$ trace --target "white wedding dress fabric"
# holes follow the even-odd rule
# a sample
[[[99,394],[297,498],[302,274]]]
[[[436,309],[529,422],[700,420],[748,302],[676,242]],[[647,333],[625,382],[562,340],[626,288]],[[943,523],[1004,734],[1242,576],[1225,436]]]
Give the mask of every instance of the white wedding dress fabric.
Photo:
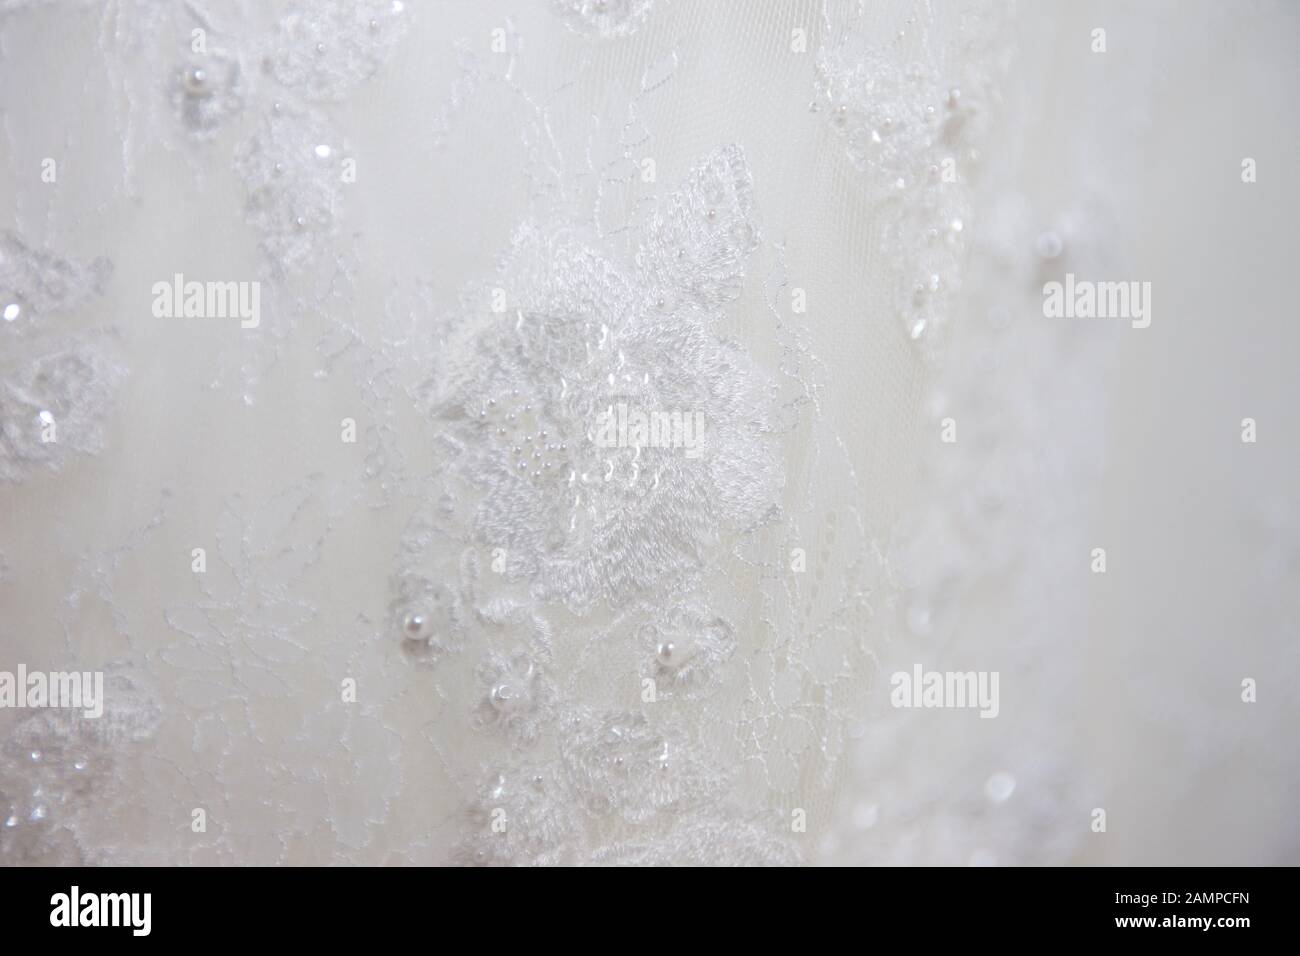
[[[1300,145],[1289,102],[1300,64],[1300,12],[1286,4],[596,0],[517,2],[0,1],[0,316],[0,669],[104,671],[105,714],[0,708],[0,861],[9,864],[1075,864],[1297,863],[1296,623],[1300,593],[1300,442],[1288,273],[1300,196],[1286,163]],[[998,672],[999,715],[891,707],[890,674],[913,669]],[[1151,321],[1045,318],[1042,287],[1066,276],[1151,283]],[[261,317],[158,315],[154,285],[184,280],[258,283]],[[594,440],[601,414],[616,406],[703,415],[698,448]]]

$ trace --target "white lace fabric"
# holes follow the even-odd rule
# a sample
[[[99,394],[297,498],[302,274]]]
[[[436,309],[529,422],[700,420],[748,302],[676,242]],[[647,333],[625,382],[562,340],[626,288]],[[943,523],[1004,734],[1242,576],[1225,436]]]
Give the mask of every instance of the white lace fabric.
[[[1220,728],[1190,757],[1166,747],[1151,761],[1195,789],[1225,754],[1257,760],[1266,804],[1298,769],[1262,745],[1296,713],[1282,704],[1234,711],[1239,676],[1295,672],[1273,606],[1298,572],[1287,444],[1245,481],[1268,507],[1251,518],[1273,582],[1242,656],[1198,633],[1201,666],[1185,674],[1210,702],[1190,720],[1157,670],[1173,639],[1112,640],[1148,610],[1142,577],[1099,597],[1085,558],[1099,533],[1121,538],[1111,456],[1133,475],[1161,453],[1131,454],[1123,406],[1099,382],[1127,391],[1158,367],[1134,331],[1043,324],[1038,287],[1061,272],[1167,270],[1133,222],[1145,185],[1127,178],[1171,93],[1131,58],[1088,61],[1089,13],[968,3],[701,4],[664,0],[557,0],[547,3],[108,3],[0,3],[0,107],[8,172],[0,250],[0,668],[104,670],[105,717],[0,709],[0,861],[19,864],[566,864],[1031,863],[1183,859],[1168,830],[1089,841],[1092,808],[1150,821],[1150,804],[1125,783],[1146,750],[1110,760],[1092,747],[1140,727],[1154,749],[1175,726]],[[1006,702],[997,721],[891,710],[887,674],[914,662],[1001,671]],[[174,278],[260,284],[260,321],[157,316],[150,289]],[[1187,23],[1160,43],[1168,13],[1112,13],[1111,36],[1142,37],[1163,68],[1183,77],[1214,21]],[[1202,842],[1199,857],[1294,855],[1296,835],[1267,813],[1257,828]],[[638,411],[702,425],[665,442],[625,424]],[[1236,570],[1223,576],[1225,620],[1254,601]],[[1073,128],[1040,93],[1050,77],[1076,110]],[[53,56],[63,63],[39,98],[19,93]],[[1115,696],[1127,703],[1103,733],[1086,717]],[[1073,74],[1062,75],[1048,54],[1077,46]],[[1286,405],[1286,391],[1257,395],[1260,416]],[[1131,678],[1122,693],[1096,675],[1115,665]],[[1225,667],[1234,677],[1220,701],[1206,677]],[[961,438],[950,448],[935,437],[951,415]],[[1210,509],[1231,512],[1235,477]]]

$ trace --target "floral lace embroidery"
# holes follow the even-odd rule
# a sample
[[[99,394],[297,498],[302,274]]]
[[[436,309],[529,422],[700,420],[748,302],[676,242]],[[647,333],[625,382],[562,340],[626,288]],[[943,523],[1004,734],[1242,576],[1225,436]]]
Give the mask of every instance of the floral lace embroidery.
[[[86,265],[29,247],[10,232],[0,236],[0,340],[8,340],[0,358],[0,481],[19,482],[37,470],[58,471],[72,453],[91,454],[101,450],[104,442],[103,424],[125,375],[112,331],[101,329],[73,333],[61,331],[56,313],[79,306],[100,294],[112,271],[111,263],[102,257]]]
[[[766,829],[768,854],[782,856],[771,817],[762,826],[719,800],[735,782],[713,751],[720,743],[698,741],[672,705],[702,700],[722,688],[739,641],[733,623],[695,598],[664,606],[642,603],[654,595],[687,593],[708,574],[715,555],[779,516],[783,479],[774,448],[781,434],[776,384],[719,331],[722,308],[739,296],[746,262],[759,245],[750,178],[741,149],[728,145],[703,158],[678,189],[661,196],[617,242],[571,222],[521,225],[492,288],[505,293],[498,310],[473,311],[455,322],[471,360],[444,366],[417,391],[438,431],[443,474],[408,527],[399,560],[389,624],[410,658],[437,671],[439,693],[461,710],[470,726],[500,738],[477,765],[448,767],[456,778],[490,777],[491,785],[468,796],[470,827],[459,858],[479,862],[584,861],[589,825],[661,831],[688,811],[696,822],[685,839],[711,845],[732,819],[754,839],[736,847],[757,854],[758,833]],[[696,449],[656,445],[645,438],[599,443],[596,422],[620,409],[702,411],[705,426]],[[523,753],[553,753],[563,772],[519,769]],[[620,709],[614,701],[636,697],[648,685],[661,703],[641,711]],[[597,674],[616,674],[621,692],[588,694],[585,681]],[[543,827],[539,821],[543,803],[554,809]]]
[[[605,38],[623,37],[635,32],[645,21],[654,5],[654,0],[552,0],[551,7],[572,30],[580,34]]]
[[[919,10],[911,15],[873,11],[870,17],[861,3],[833,0],[826,5],[825,39],[817,54],[815,110],[825,107],[851,161],[862,172],[865,195],[883,207],[882,224],[886,246],[899,250],[893,304],[910,339],[921,343],[925,354],[933,356],[935,347],[926,344],[944,328],[960,278],[970,224],[969,189],[979,167],[979,139],[997,65],[991,55],[973,56],[969,50],[992,51],[995,17],[980,6],[963,12],[954,34],[961,40],[942,43],[931,35],[928,17]]]
[[[480,358],[429,387],[431,412],[444,421],[458,450],[449,468],[477,497],[471,527],[476,542],[504,550],[506,580],[530,580],[533,597],[583,611],[599,600],[624,600],[698,572],[722,534],[751,527],[771,515],[780,478],[763,446],[770,441],[763,377],[746,355],[713,332],[720,305],[735,297],[745,257],[756,247],[757,230],[750,218],[750,187],[741,152],[732,146],[713,155],[652,213],[628,263],[611,262],[572,227],[522,226],[499,280],[512,297],[509,316],[468,317],[467,324],[482,326],[471,349]],[[619,409],[702,414],[705,425],[696,456],[647,443],[598,447],[596,431],[601,413],[617,414]]]

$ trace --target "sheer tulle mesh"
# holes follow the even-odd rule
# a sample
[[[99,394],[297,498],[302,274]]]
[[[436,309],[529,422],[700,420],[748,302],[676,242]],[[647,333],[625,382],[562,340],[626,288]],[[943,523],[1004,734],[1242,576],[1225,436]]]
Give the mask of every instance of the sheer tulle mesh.
[[[1094,388],[1116,363],[1116,334],[1029,323],[1041,283],[1065,270],[1124,269],[1138,191],[1115,188],[1140,153],[1140,121],[1114,136],[1113,117],[1169,102],[1148,64],[1115,57],[1094,87],[1085,14],[978,3],[688,3],[663,0],[556,0],[552,3],[121,3],[0,4],[0,100],[9,165],[23,175],[0,195],[12,228],[0,241],[0,481],[3,662],[107,672],[104,719],[85,723],[48,712],[0,711],[0,854],[6,863],[573,863],[1056,862],[1087,857],[1088,811],[1115,795],[1089,751],[1085,675],[1102,665],[1088,625],[1094,598],[1072,570],[1106,512],[1099,467],[1117,411]],[[888,673],[914,662],[1001,671],[1009,694],[1002,719],[955,725],[889,707]],[[174,279],[260,283],[260,321],[158,315],[148,290]],[[602,414],[702,415],[701,433],[657,443],[622,426],[601,442]],[[1294,579],[1294,524],[1283,493],[1259,522],[1282,583]],[[1059,120],[1046,96],[1063,30],[1082,37],[1061,94],[1092,108]],[[1157,54],[1164,16],[1114,18]],[[962,438],[950,449],[933,438],[952,415]],[[61,429],[57,445],[39,441],[45,415]],[[1184,50],[1213,28],[1184,26]]]

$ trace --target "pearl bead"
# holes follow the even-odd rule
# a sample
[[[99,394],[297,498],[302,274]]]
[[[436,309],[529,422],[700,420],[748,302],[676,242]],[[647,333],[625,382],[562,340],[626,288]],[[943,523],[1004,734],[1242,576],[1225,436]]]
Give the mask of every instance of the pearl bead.
[[[185,70],[183,82],[186,93],[193,97],[207,96],[211,92],[206,71],[200,67],[195,67]]]
[[[676,668],[681,666],[693,656],[695,648],[692,642],[679,636],[673,639],[660,642],[657,646],[655,656],[659,664],[666,668]]]
[[[523,697],[519,690],[509,683],[503,682],[493,687],[489,694],[489,700],[492,706],[498,713],[507,714],[518,710],[523,701]]]
[[[21,315],[21,308],[19,304],[15,303],[10,303],[3,308],[3,317],[5,321],[12,322],[16,320]]]
[[[406,615],[402,624],[403,633],[406,639],[416,641],[427,641],[432,635],[432,624],[425,614],[418,612],[411,612]]]

